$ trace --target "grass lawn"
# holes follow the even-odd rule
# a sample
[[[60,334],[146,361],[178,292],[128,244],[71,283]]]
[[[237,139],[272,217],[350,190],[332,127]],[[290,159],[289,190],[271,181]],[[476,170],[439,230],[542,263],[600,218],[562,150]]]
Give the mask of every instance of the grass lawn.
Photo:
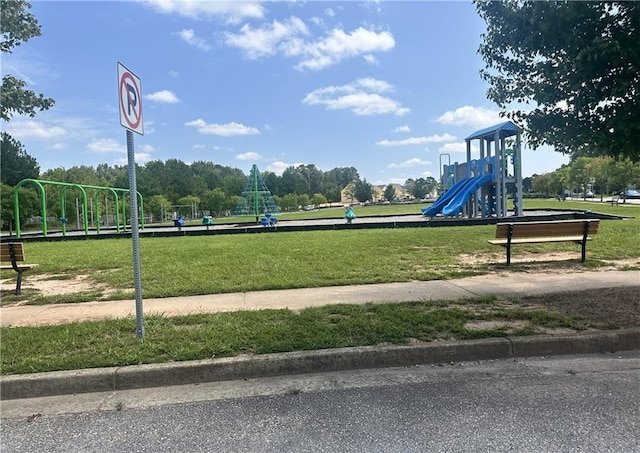
[[[486,299],[447,303],[437,301],[356,306],[333,305],[294,312],[285,309],[171,317],[152,316],[145,318],[145,339],[135,338],[135,318],[39,327],[2,328],[0,352],[3,374],[186,360],[257,353],[394,343],[534,334],[545,328],[616,328],[610,324],[548,309]],[[454,278],[498,269],[504,271],[528,270],[527,263],[505,267],[503,249],[486,243],[495,233],[495,226],[322,231],[141,239],[142,282],[144,298],[271,289]],[[130,239],[97,240],[27,243],[28,262],[41,264],[24,279],[40,274],[56,280],[85,275],[94,283],[91,290],[64,296],[51,296],[27,288],[21,297],[3,292],[1,304],[74,302],[134,297]],[[640,251],[640,206],[611,206],[603,203],[561,202],[546,200],[527,200],[525,208],[577,208],[635,217],[629,220],[604,220],[588,247],[586,264],[579,263],[579,247],[574,244],[547,244],[515,247],[514,256],[564,250],[575,254],[575,259],[550,265],[597,268],[615,260],[629,259],[637,270]],[[473,329],[469,324],[485,320],[500,322]],[[12,271],[2,275],[12,279]]]
[[[486,242],[495,234],[495,226],[482,226],[347,230],[204,236],[189,236],[166,238],[144,238],[140,239],[143,295],[148,298],[292,288],[445,279],[484,273],[504,264],[504,250]],[[39,273],[50,279],[70,279],[82,274],[92,282],[91,289],[64,295],[46,295],[26,287],[20,297],[7,290],[2,295],[2,305],[22,302],[33,304],[79,302],[95,300],[134,298],[131,242],[129,238],[79,241],[37,242],[27,243],[28,262],[39,263],[39,267],[25,274],[25,282]],[[629,220],[603,220],[599,232],[588,245],[586,266],[599,267],[607,261],[640,257],[640,206],[613,206],[601,203],[561,202],[548,200],[527,200],[526,208],[544,207],[589,209],[635,217]],[[578,259],[579,246],[569,243],[519,245],[513,249],[513,255],[551,251],[573,252]],[[5,271],[1,276],[15,279],[15,272]]]

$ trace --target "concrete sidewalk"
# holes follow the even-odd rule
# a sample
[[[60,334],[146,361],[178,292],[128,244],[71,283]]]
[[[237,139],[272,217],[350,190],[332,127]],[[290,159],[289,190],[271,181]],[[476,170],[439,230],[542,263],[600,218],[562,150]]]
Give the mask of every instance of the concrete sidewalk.
[[[632,286],[638,286],[640,291],[640,271],[590,271],[584,272],[549,274],[519,273],[492,274],[451,280],[421,281],[413,282],[280,290],[154,299],[143,299],[144,314],[162,314],[166,316],[173,316],[185,314],[284,308],[295,310],[307,307],[341,303],[354,304],[432,300],[456,300],[484,296],[509,296],[522,297],[569,291]],[[11,326],[44,325],[135,316],[135,300],[122,300],[81,303],[34,306],[12,306],[0,308],[0,325],[4,327]]]

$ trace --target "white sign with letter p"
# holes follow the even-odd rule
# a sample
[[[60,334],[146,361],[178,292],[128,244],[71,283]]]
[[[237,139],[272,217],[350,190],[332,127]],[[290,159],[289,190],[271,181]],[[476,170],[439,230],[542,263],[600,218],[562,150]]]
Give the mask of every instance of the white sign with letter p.
[[[139,78],[118,61],[118,88],[119,100],[120,122],[122,126],[141,135],[144,135],[142,113],[142,103],[141,82]]]

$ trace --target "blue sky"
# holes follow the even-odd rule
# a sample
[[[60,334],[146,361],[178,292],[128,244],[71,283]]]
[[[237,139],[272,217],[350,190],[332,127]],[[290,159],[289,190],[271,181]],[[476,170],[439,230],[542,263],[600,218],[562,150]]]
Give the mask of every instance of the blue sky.
[[[121,62],[142,80],[144,136],[135,135],[136,163],[177,158],[187,163],[203,160],[239,168],[248,173],[252,165],[280,174],[287,166],[313,163],[325,172],[336,167],[354,166],[372,184],[404,183],[405,179],[439,175],[440,153],[449,154],[451,161],[465,161],[463,138],[479,129],[501,122],[497,107],[485,98],[487,86],[477,74],[485,66],[477,52],[485,26],[470,2],[325,1],[237,2],[170,0],[138,1],[32,1],[32,11],[42,27],[42,35],[2,56],[2,71],[26,80],[29,88],[56,99],[55,107],[32,118],[15,116],[2,127],[19,139],[44,170],[61,167],[127,164],[125,129],[119,124],[117,62]],[[551,149],[524,149],[523,176],[552,171],[568,160]]]

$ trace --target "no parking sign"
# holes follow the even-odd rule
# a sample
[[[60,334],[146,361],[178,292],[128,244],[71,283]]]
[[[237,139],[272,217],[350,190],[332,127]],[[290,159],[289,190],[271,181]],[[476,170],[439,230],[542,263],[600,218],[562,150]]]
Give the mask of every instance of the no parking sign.
[[[119,99],[120,121],[121,125],[126,128],[141,135],[144,135],[142,115],[142,105],[141,82],[138,77],[118,61],[118,87]]]
[[[135,332],[140,339],[144,336],[143,313],[141,271],[139,239],[139,215],[144,215],[138,210],[137,195],[137,187],[135,169],[135,160],[133,132],[143,135],[142,103],[141,84],[140,79],[118,61],[118,86],[120,121],[121,125],[127,129],[126,134],[128,162],[129,187],[131,214],[131,231],[133,251],[133,261],[137,327]]]

